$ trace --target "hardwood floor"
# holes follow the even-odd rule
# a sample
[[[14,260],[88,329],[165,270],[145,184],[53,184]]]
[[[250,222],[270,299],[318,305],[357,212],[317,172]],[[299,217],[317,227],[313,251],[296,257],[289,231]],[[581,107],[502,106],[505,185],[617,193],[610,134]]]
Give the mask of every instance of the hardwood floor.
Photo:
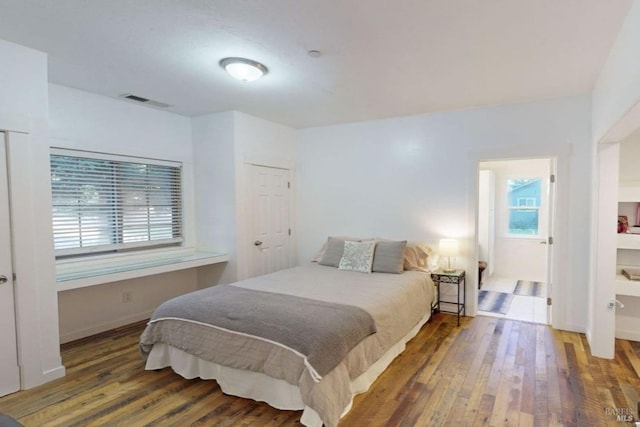
[[[584,335],[553,330],[544,325],[487,317],[465,318],[457,328],[454,315],[437,314],[408,345],[406,351],[398,357],[366,393],[357,397],[350,413],[341,421],[340,426],[452,426],[497,425],[544,426],[550,425],[583,426],[626,425],[616,421],[616,415],[638,419],[638,406],[640,399],[640,343],[616,340],[616,360],[592,358]],[[300,412],[276,410],[264,404],[224,395],[214,381],[184,380],[169,369],[158,371],[144,371],[136,343],[144,325],[140,323],[65,345],[61,349],[68,376],[39,387],[0,398],[0,413],[11,415],[27,427],[38,426],[298,426]]]

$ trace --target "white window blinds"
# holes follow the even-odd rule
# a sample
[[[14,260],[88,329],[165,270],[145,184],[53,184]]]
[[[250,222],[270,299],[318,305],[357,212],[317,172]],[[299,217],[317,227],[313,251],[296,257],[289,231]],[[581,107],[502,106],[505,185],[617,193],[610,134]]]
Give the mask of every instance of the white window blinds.
[[[181,165],[177,163],[161,162],[81,152],[67,152],[63,150],[51,150],[51,169],[54,243],[57,256],[75,255],[181,243],[182,239]]]

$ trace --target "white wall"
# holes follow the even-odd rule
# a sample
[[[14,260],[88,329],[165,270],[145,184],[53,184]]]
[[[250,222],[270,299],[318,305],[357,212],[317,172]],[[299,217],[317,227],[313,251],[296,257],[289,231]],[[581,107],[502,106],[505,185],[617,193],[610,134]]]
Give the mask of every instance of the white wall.
[[[139,278],[61,292],[59,294],[59,302],[61,341],[66,342],[84,337],[149,318],[153,310],[163,302],[174,297],[197,289],[197,269],[188,269]],[[132,294],[131,302],[122,303],[122,295],[125,291]]]
[[[615,237],[607,231],[611,218],[617,211],[616,201],[613,196],[618,193],[610,187],[616,185],[611,179],[611,175],[618,166],[618,148],[597,146],[601,141],[618,142],[617,137],[622,138],[635,128],[640,126],[640,110],[637,105],[640,98],[640,0],[636,0],[632,6],[596,82],[592,96],[593,101],[592,116],[593,166],[600,172],[594,175],[592,187],[599,189],[591,207],[593,214],[590,229],[594,239],[590,255],[591,261],[589,292],[590,297],[588,326],[586,331],[593,355],[612,359],[614,355],[614,344],[615,316],[613,310],[607,308],[606,302],[615,297],[614,285],[611,276],[615,271]]]
[[[47,130],[48,117],[47,104],[47,54],[0,40],[0,129],[28,133],[28,138],[17,143],[9,142],[9,157],[11,188],[12,230],[14,242],[14,270],[18,276],[16,283],[16,316],[22,388],[29,388],[64,375],[64,368],[61,363],[59,348],[58,317],[56,299],[51,220],[50,215],[35,215],[45,206],[51,206]]]
[[[234,112],[225,112],[192,118],[192,135],[194,158],[194,168],[196,199],[196,228],[198,232],[199,248],[205,250],[222,250],[229,254],[230,260],[223,268],[219,278],[220,283],[230,283],[237,280],[237,235],[235,165]],[[202,273],[199,278],[200,286],[204,286],[212,277]]]
[[[330,234],[371,235],[436,242],[440,237],[456,237],[462,239],[463,256],[457,259],[474,285],[477,272],[474,249],[477,194],[477,162],[505,157],[550,157],[563,154],[558,199],[565,214],[557,225],[560,231],[556,249],[562,266],[557,279],[566,283],[566,301],[560,301],[554,324],[557,328],[583,331],[586,323],[589,241],[588,233],[591,183],[590,117],[591,105],[588,96],[532,103],[484,108],[306,129],[298,131],[298,264],[309,260]],[[476,292],[468,285],[469,296]]]
[[[54,84],[49,84],[49,141],[52,146],[183,162],[184,213],[185,221],[185,246],[195,246],[194,211],[193,157],[190,119],[182,116]],[[196,271],[184,270],[161,276],[147,277],[60,292],[58,293],[61,341],[65,342],[147,318],[160,302],[198,288]],[[122,303],[122,294],[125,290],[131,293],[133,301],[129,303]]]
[[[250,214],[248,207],[249,163],[291,169],[295,167],[296,146],[295,131],[291,128],[239,112],[224,112],[197,117],[193,119],[193,136],[197,200],[196,207],[197,212],[196,216],[199,244],[201,248],[221,248],[230,254],[231,260],[219,279],[219,283],[228,283],[248,277],[248,267],[249,255],[248,251]],[[207,284],[212,280],[209,275],[202,275],[199,280]]]
[[[50,119],[49,128],[50,142],[52,146],[98,151],[108,150],[117,154],[183,161],[190,164],[194,158],[191,143],[191,124],[189,118],[168,112],[143,106],[130,101],[111,98],[55,84],[49,84],[49,111]]]
[[[635,0],[625,20],[616,40],[600,73],[593,92],[593,141],[600,141],[607,133],[611,131],[615,124],[637,104],[640,97],[640,0]]]

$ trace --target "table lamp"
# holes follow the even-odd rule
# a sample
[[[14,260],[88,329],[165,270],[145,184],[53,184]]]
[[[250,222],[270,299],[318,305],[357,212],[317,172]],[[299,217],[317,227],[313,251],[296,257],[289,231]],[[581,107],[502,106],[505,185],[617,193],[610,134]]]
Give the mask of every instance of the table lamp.
[[[443,268],[442,271],[446,273],[451,273],[455,272],[455,268],[451,268],[451,257],[456,257],[459,253],[459,244],[458,240],[454,239],[440,239],[439,244],[439,255],[448,258],[447,268]]]

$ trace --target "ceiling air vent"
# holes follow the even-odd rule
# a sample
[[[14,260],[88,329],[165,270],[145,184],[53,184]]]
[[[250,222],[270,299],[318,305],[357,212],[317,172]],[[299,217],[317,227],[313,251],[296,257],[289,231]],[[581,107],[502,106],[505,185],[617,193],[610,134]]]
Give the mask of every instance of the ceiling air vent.
[[[172,105],[168,104],[162,102],[151,100],[147,98],[142,97],[131,94],[123,94],[119,97],[126,99],[153,106],[163,108],[167,108],[171,106]]]

